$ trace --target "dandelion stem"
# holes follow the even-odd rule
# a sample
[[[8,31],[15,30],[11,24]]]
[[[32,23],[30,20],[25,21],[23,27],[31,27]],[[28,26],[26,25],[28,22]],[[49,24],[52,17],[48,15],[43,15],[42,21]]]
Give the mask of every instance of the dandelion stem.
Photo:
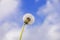
[[[20,33],[20,40],[22,40],[22,36],[24,31],[25,25],[25,23],[22,27],[22,29]]]

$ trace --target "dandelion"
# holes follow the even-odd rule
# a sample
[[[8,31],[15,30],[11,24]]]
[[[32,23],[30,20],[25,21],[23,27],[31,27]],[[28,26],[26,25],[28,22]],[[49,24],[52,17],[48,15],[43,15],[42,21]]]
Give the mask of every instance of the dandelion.
[[[28,13],[24,15],[23,20],[25,24],[33,24],[35,20],[34,16],[32,14]]]
[[[24,15],[23,18],[24,23],[22,27],[22,30],[20,34],[20,40],[22,40],[22,35],[24,31],[25,25],[32,24],[34,23],[35,19],[33,15],[29,13],[28,13]]]

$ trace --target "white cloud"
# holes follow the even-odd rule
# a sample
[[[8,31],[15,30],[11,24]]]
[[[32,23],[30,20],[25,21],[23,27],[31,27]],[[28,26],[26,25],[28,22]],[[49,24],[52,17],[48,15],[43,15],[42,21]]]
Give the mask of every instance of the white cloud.
[[[59,26],[60,26],[59,24],[57,25],[58,24],[54,25],[50,28],[48,32],[49,40],[56,40],[60,39],[60,38],[59,35],[60,37],[60,32],[58,32],[60,28]]]
[[[18,13],[17,11],[19,10],[20,8],[18,9],[18,7],[20,7],[21,6],[21,0],[0,0],[0,21],[1,23],[0,23],[1,25],[0,25],[0,40],[13,40],[14,39],[15,40],[14,38],[16,38],[16,40],[18,40],[18,32],[20,31],[18,24],[14,22],[7,22],[6,20],[3,19],[6,19],[6,17],[10,17],[11,15],[15,15],[16,13]],[[2,23],[3,20],[5,21]],[[11,36],[9,37],[9,36]],[[16,37],[17,37],[17,38]]]
[[[1,0],[0,3],[0,20],[4,19],[6,16],[10,15],[15,12],[16,12],[18,7],[19,1],[20,0]]]
[[[7,38],[5,39],[5,37],[7,35],[7,36],[10,36],[12,37],[16,35],[12,35],[12,34],[18,34],[19,28],[18,24],[15,23],[11,23],[11,22],[5,22],[5,23],[3,23],[2,25],[0,25],[0,40],[4,39],[3,40],[9,40],[9,38]],[[11,35],[9,33],[11,32]],[[16,31],[16,32],[15,32]],[[17,36],[17,35],[16,36]]]
[[[18,29],[20,28],[18,28],[18,24],[14,22],[7,22],[7,20],[4,20],[4,19],[6,19],[7,17],[10,17],[11,15],[14,15],[19,12],[17,12],[20,8],[18,9],[18,7],[20,7],[21,6],[21,0],[0,0],[0,23],[1,25],[0,25],[0,40],[10,40],[11,39],[12,40],[12,38],[14,38],[15,37],[16,38],[18,36],[18,32],[19,30]],[[6,36],[10,36],[10,39],[9,39],[9,37]],[[2,21],[4,22],[2,23]],[[17,40],[18,38],[16,40]],[[4,21],[3,20],[4,20]],[[17,31],[18,30],[18,31]]]
[[[37,14],[40,15],[41,13],[46,14],[50,14],[54,12],[57,12],[58,13],[60,9],[60,4],[59,6],[60,2],[59,0],[56,1],[58,2],[54,2],[57,0],[48,0],[46,4],[47,5],[41,6],[43,7],[38,8],[38,10]]]
[[[15,29],[8,31],[4,37],[3,40],[19,40],[19,32],[20,34],[19,30]]]
[[[44,16],[45,14],[46,16],[45,20],[42,26],[44,27],[40,28],[44,31],[43,32],[41,35],[45,35],[43,38],[45,37],[46,38],[42,40],[59,40],[60,38],[60,30],[58,33],[57,29],[58,31],[60,29],[59,25],[60,27],[59,23],[60,25],[60,17],[59,19],[60,15],[59,12],[60,14],[59,9],[60,9],[59,4],[59,0],[48,0],[46,5],[44,5],[41,9],[40,7],[37,13],[39,16],[42,12]],[[57,1],[57,2],[56,3],[56,1]],[[57,7],[58,7],[58,8],[57,9]]]

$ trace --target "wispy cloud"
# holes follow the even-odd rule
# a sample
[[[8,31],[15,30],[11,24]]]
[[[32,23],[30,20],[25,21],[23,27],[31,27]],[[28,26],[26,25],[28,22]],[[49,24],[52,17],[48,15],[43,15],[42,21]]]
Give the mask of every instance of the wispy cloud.
[[[13,37],[12,36],[15,36],[12,34],[16,33],[18,36],[18,32],[20,32],[16,30],[19,30],[18,25],[19,24],[14,23],[6,22],[1,25],[0,26],[0,40],[3,40],[1,39],[6,40],[11,40],[9,39],[11,35],[11,37],[12,39]],[[8,36],[8,38],[5,39],[6,36]],[[11,34],[10,33],[11,31]]]
[[[1,0],[0,3],[0,20],[1,20],[7,16],[12,14],[13,13],[17,11],[17,9],[19,2],[18,0]]]
[[[7,19],[6,19],[7,17],[10,18],[10,17],[13,17],[12,15],[14,15],[17,14],[17,12],[20,8],[18,9],[19,5],[20,4],[21,0],[0,0],[0,23],[1,25],[0,25],[0,40],[17,40],[18,38],[16,38],[18,36],[18,33],[19,31],[16,30],[19,30],[18,26],[19,27],[17,23],[14,22],[8,22]],[[20,5],[21,6],[21,5]],[[3,21],[4,20],[4,21]],[[14,37],[13,37],[14,36]],[[15,36],[16,36],[16,37]],[[16,38],[16,39],[15,38]]]
[[[13,29],[9,31],[8,31],[3,38],[3,40],[19,40],[19,33],[20,33],[17,29]]]
[[[60,34],[60,31],[59,31],[60,27],[59,27],[60,25],[59,24],[60,24],[60,18],[59,17],[60,17],[60,13],[59,10],[60,10],[59,4],[60,4],[59,2],[59,0],[49,0],[47,1],[46,5],[44,5],[43,7],[40,8],[40,7],[37,13],[39,16],[41,13],[46,16],[45,20],[44,20],[44,23],[42,24],[42,28],[40,29],[43,33],[38,35],[44,35],[42,36],[43,39],[41,39],[41,40],[60,40],[60,37],[59,37],[60,35],[59,34]],[[42,29],[42,30],[41,29]],[[58,30],[58,31],[57,31]],[[40,39],[39,40],[40,40]]]
[[[38,2],[40,0],[35,0],[35,2]]]

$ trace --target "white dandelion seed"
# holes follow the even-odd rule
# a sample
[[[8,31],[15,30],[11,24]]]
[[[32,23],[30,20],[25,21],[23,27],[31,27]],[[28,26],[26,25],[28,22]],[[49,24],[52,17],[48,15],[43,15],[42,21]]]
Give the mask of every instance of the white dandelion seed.
[[[23,16],[23,20],[25,24],[33,24],[35,20],[34,16],[32,14],[28,13]]]

